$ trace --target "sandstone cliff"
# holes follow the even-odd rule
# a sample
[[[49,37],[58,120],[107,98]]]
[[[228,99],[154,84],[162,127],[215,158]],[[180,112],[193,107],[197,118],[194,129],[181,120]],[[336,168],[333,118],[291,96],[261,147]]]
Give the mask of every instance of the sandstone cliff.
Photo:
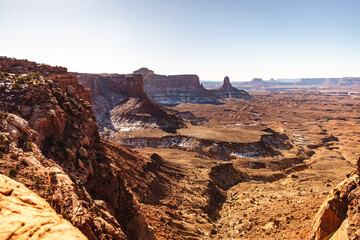
[[[127,75],[109,74],[77,74],[79,81],[92,90],[92,102],[94,111],[101,130],[120,131],[135,128],[152,127],[159,128],[167,132],[176,132],[176,130],[183,126],[183,122],[179,116],[173,111],[167,109],[148,98],[144,90],[142,75],[138,74]]]
[[[87,239],[83,234],[60,215],[58,215],[44,199],[28,189],[23,185],[1,174],[0,175],[0,216],[1,220],[0,229],[0,239],[58,239],[81,240]]]
[[[333,189],[331,191],[326,199],[321,206],[314,219],[310,234],[309,239],[314,240],[326,239],[335,240],[360,239],[360,211],[359,207],[360,195],[360,158],[357,164],[357,169],[352,172],[348,177],[340,183]]]
[[[56,212],[61,214],[90,239],[154,239],[152,232],[149,228],[137,202],[138,197],[148,192],[147,187],[151,182],[156,180],[156,176],[145,168],[154,161],[143,157],[116,145],[112,145],[100,139],[95,117],[89,102],[85,101],[80,98],[81,93],[76,91],[76,81],[69,86],[66,79],[48,75],[43,76],[41,71],[28,74],[27,61],[17,61],[12,59],[17,69],[23,69],[23,72],[10,68],[4,69],[0,76],[0,172],[24,184],[47,200]],[[124,178],[127,164],[139,167],[131,169],[136,173],[137,184]],[[134,81],[130,79],[124,88],[130,94],[135,94],[132,90],[139,85],[140,81]],[[145,183],[142,188],[135,187],[141,183]],[[41,65],[34,69],[43,69]]]
[[[143,75],[144,79],[145,90],[151,99],[163,105],[168,105],[170,106],[185,103],[219,104],[220,99],[236,98],[247,99],[252,97],[244,91],[233,88],[230,83],[227,77],[227,83],[221,88],[216,91],[207,90],[200,83],[199,77],[196,75],[160,75],[154,74],[154,72],[146,68],[142,68],[133,72],[135,73]]]

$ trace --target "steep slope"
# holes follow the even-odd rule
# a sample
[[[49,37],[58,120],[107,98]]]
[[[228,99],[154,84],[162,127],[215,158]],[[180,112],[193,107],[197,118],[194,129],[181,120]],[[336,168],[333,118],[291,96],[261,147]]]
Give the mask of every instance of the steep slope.
[[[126,131],[133,128],[144,128],[148,127],[159,128],[166,132],[174,133],[178,129],[183,127],[183,121],[175,112],[165,108],[148,98],[144,90],[142,76],[138,74],[126,75],[110,75],[104,74],[100,75],[86,74],[77,74],[79,81],[92,90],[92,94],[94,111],[98,121],[101,131],[107,130],[114,131]]]
[[[56,211],[61,214],[84,233],[89,239],[155,239],[142,214],[134,194],[129,186],[137,185],[124,178],[123,171],[125,167],[123,163],[128,161],[137,167],[138,176],[137,181],[145,184],[142,191],[146,191],[147,187],[157,176],[150,172],[143,171],[147,163],[152,163],[153,159],[147,159],[130,151],[125,150],[119,146],[106,147],[111,144],[100,140],[96,120],[89,103],[81,99],[75,91],[77,82],[73,82],[74,86],[70,85],[65,81],[61,83],[61,78],[53,79],[49,76],[41,76],[41,72],[28,74],[27,61],[15,60],[15,65],[5,65],[7,71],[0,74],[0,172],[24,184],[47,200]],[[44,68],[41,64],[30,71]],[[120,152],[127,152],[123,156],[115,153]],[[25,69],[23,74],[16,69]],[[17,75],[10,73],[17,71]]]

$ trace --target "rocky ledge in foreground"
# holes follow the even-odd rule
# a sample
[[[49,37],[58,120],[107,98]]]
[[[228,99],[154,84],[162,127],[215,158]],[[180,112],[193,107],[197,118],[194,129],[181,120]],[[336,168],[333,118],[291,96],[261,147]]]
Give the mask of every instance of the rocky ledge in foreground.
[[[148,166],[154,164],[152,159],[143,157],[118,145],[114,145],[100,139],[95,117],[89,102],[84,100],[76,91],[78,83],[54,78],[42,74],[41,69],[45,66],[37,65],[30,69],[34,72],[29,74],[28,61],[12,59],[0,75],[0,173],[10,177],[38,194],[46,200],[56,212],[68,220],[84,234],[88,239],[155,239],[143,215],[137,200],[151,195],[147,187],[156,180],[156,176]],[[132,178],[124,178],[130,168]],[[66,76],[76,79],[71,73]]]
[[[321,206],[314,219],[310,234],[309,239],[314,240],[328,239],[331,240],[350,240],[360,239],[360,172],[360,158],[357,163],[357,168],[344,180],[333,189],[331,191],[326,199]]]
[[[0,239],[57,239],[80,240],[88,239],[83,234],[60,215],[57,214],[45,200],[21,184],[1,174],[0,175],[0,216],[1,220],[0,229]]]

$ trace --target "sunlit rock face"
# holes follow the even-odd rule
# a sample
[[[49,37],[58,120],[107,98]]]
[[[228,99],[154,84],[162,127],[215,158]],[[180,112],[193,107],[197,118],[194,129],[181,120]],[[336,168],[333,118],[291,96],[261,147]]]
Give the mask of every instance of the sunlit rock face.
[[[239,90],[231,86],[230,81],[228,77],[225,78],[223,87],[215,91],[205,89],[200,82],[198,75],[160,75],[154,74],[154,72],[146,68],[142,68],[133,72],[143,75],[144,79],[144,86],[145,90],[151,99],[163,105],[175,105],[185,103],[220,104],[219,100],[224,99],[232,98],[251,99],[250,95],[244,91]]]
[[[92,93],[92,105],[101,131],[108,130],[114,132],[130,128],[140,128],[148,126],[159,128],[167,132],[174,132],[182,126],[183,122],[180,117],[176,115],[173,111],[169,110],[149,98],[147,94],[144,90],[143,77],[141,74],[131,74],[127,75],[111,74],[76,74],[80,82],[91,89]]]

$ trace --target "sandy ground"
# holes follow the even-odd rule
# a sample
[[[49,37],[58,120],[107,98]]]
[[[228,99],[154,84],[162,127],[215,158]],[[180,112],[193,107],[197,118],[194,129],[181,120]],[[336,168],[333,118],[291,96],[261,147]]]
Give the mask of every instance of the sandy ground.
[[[224,105],[183,104],[173,108],[179,111],[190,111],[197,117],[210,120],[200,125],[181,130],[179,134],[200,137],[206,139],[222,139],[245,142],[251,142],[259,138],[261,130],[268,128],[287,135],[294,148],[282,151],[280,156],[261,158],[236,158],[229,162],[222,161],[191,152],[175,149],[144,148],[136,150],[144,154],[158,153],[163,159],[162,173],[169,181],[160,201],[156,204],[146,203],[141,204],[147,220],[153,228],[156,236],[160,239],[306,239],[311,226],[312,219],[328,192],[342,180],[353,168],[358,157],[357,150],[360,144],[360,123],[359,113],[360,100],[349,96],[337,96],[306,92],[267,94],[256,94],[254,101],[232,100],[224,101]]]

